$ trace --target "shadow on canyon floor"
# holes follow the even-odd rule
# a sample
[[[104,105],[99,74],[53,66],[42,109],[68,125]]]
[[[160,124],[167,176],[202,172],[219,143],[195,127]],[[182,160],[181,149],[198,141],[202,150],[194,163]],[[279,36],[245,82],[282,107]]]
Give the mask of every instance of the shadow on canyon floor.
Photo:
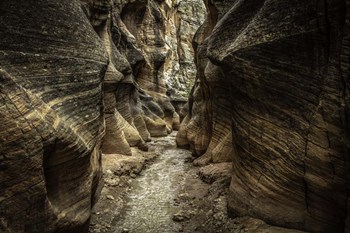
[[[144,152],[134,149],[133,156],[113,155],[104,155],[103,164],[105,184],[99,201],[94,208],[89,233],[162,233],[185,232],[263,232],[298,232],[270,226],[259,220],[246,217],[234,219],[228,218],[226,207],[226,196],[230,180],[231,168],[231,163],[223,163],[213,164],[200,168],[192,165],[193,158],[190,151],[177,148],[175,141],[176,131],[166,137],[153,139],[149,144],[150,152]]]

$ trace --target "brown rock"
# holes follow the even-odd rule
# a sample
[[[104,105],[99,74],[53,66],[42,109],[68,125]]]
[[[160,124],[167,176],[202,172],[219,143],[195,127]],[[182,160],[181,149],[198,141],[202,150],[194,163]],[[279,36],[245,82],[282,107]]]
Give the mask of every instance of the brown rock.
[[[228,151],[233,159],[233,169],[228,206],[232,216],[250,216],[262,219],[270,224],[315,232],[342,232],[349,227],[348,207],[349,155],[349,103],[349,18],[350,4],[345,0],[310,1],[245,1],[230,1],[206,3],[210,12],[205,22],[196,33],[194,44],[197,51],[197,80],[189,100],[189,112],[180,128],[177,140],[180,146],[189,145],[198,156],[203,155],[197,162],[200,166],[216,159],[216,155],[222,155],[226,153],[214,152],[218,146],[218,151]],[[220,149],[223,137],[232,134],[232,148]]]
[[[134,2],[105,0],[60,1],[46,0],[11,1],[3,0],[0,5],[0,151],[0,232],[84,232],[90,216],[90,210],[97,198],[100,189],[101,167],[101,150],[106,154],[123,159],[126,165],[136,172],[140,169],[139,163],[125,159],[123,155],[131,155],[133,150],[129,147],[136,146],[143,150],[149,150],[145,142],[150,141],[150,136],[163,136],[178,128],[180,118],[170,101],[176,97],[166,95],[168,88],[174,88],[164,80],[164,63],[172,59],[164,37],[167,30],[165,21],[167,16],[175,17],[174,6],[169,6],[157,1],[138,1]],[[185,24],[193,28],[200,24],[196,17],[193,21]],[[189,49],[181,57],[189,60],[193,55]],[[185,44],[189,44],[188,35],[184,35],[187,39]],[[191,17],[187,14],[186,21]]]
[[[212,183],[217,180],[219,179],[226,178],[230,178],[232,173],[232,163],[227,163],[229,162],[225,163],[222,163],[210,164],[206,166],[200,168],[198,174],[201,179],[202,180],[206,183]]]
[[[59,1],[42,0],[38,1],[9,1],[5,0],[0,3],[0,144],[0,232],[59,232],[71,230],[77,232],[85,231],[90,215],[90,210],[97,198],[101,176],[100,157],[100,148],[104,130],[103,125],[102,78],[107,66],[108,59],[97,35],[91,27],[78,2],[65,0]]]

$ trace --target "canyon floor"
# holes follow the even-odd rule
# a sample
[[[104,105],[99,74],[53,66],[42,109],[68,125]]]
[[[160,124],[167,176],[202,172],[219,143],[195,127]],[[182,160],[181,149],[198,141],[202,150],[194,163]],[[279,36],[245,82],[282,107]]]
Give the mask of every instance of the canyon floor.
[[[153,139],[149,144],[149,152],[143,152],[137,149],[133,149],[133,156],[113,155],[104,155],[103,160],[104,178],[105,182],[99,202],[94,206],[89,233],[162,233],[185,232],[238,232],[298,232],[267,225],[263,221],[246,217],[233,219],[228,217],[226,206],[227,189],[230,181],[231,163],[221,163],[208,165],[200,168],[192,165],[193,158],[190,151],[177,148],[175,143],[176,131],[166,137]]]

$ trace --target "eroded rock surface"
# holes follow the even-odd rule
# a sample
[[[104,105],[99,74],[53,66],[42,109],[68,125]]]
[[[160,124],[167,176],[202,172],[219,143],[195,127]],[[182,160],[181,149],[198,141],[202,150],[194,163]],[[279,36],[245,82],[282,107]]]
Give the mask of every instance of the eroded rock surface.
[[[195,70],[193,66],[193,51],[191,47],[191,39],[196,29],[201,23],[205,14],[205,7],[200,0],[184,2],[168,1],[163,2],[153,1],[111,1],[86,1],[83,6],[87,15],[95,29],[103,41],[110,59],[104,82],[105,88],[104,93],[106,128],[106,135],[103,145],[103,152],[110,154],[131,154],[129,146],[137,146],[141,149],[146,150],[145,142],[150,141],[150,137],[165,136],[174,129],[178,129],[180,124],[180,108],[185,103],[186,89],[185,83],[194,78]]]
[[[165,137],[156,139],[148,144],[150,149],[147,153],[134,148],[133,156],[121,156],[107,155],[103,157],[105,185],[102,191],[100,200],[94,208],[89,233],[138,233],[142,232],[157,233],[193,232],[204,233],[240,233],[244,232],[255,233],[268,233],[272,232],[279,233],[303,233],[299,231],[268,225],[262,220],[246,217],[234,219],[229,218],[227,210],[227,194],[231,177],[232,163],[216,163],[200,168],[193,166],[192,162],[191,151],[176,148],[175,139],[175,132]],[[140,172],[142,167],[146,168]]]
[[[107,66],[108,58],[103,46],[80,7],[78,1],[11,1],[3,0],[0,5],[0,155],[0,232],[53,232],[82,231],[90,216],[90,209],[95,201],[101,178],[100,156],[100,146],[104,131],[103,118],[102,80]]]
[[[190,45],[191,37],[202,21],[206,9],[201,1],[187,1],[185,5],[179,2],[142,1],[86,0],[61,1],[45,0],[12,1],[4,0],[0,3],[0,149],[0,232],[86,232],[92,206],[96,201],[101,188],[101,152],[117,157],[128,165],[129,159],[122,157],[132,155],[134,145],[145,152],[149,147],[144,143],[151,140],[151,136],[164,136],[180,126],[179,108],[185,103],[186,86],[185,81],[193,78],[195,71],[191,62],[193,51]]]
[[[210,12],[205,22],[197,32],[195,39],[197,74],[197,80],[189,100],[189,113],[185,118],[178,135],[177,142],[179,146],[190,146],[198,158],[195,163],[201,165],[217,161],[233,160],[232,179],[229,192],[228,203],[229,210],[232,216],[250,216],[258,218],[275,225],[315,232],[342,232],[348,228],[349,150],[349,18],[349,2],[342,0],[312,1],[280,1],[266,0],[256,1],[245,0],[241,1],[215,1],[206,3]]]

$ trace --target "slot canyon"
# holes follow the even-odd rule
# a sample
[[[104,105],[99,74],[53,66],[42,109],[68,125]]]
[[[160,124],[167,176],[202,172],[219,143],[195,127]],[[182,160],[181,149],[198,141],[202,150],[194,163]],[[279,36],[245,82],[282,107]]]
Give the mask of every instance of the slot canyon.
[[[0,233],[226,233],[350,233],[350,0],[88,0],[0,0]]]

